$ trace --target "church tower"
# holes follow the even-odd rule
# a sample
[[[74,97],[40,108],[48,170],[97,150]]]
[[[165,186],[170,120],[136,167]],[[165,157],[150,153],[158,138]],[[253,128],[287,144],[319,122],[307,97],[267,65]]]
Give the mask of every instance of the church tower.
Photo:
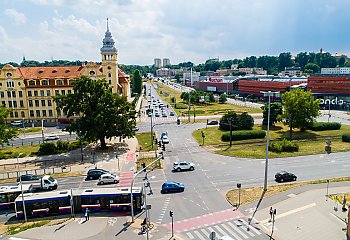
[[[109,30],[108,21],[108,17],[107,19],[107,29],[105,33],[105,36],[103,40],[103,45],[101,49],[102,61],[102,70],[106,80],[110,85],[113,89],[112,91],[115,93],[122,94],[118,78],[118,52],[114,45],[115,43]]]

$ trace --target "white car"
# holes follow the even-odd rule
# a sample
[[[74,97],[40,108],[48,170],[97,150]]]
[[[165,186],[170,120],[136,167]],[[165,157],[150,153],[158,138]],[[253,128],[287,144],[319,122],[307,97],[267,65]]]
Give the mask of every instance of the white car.
[[[48,141],[55,140],[59,140],[59,136],[57,135],[50,135],[44,138],[46,139],[43,140]]]
[[[22,121],[15,121],[10,124],[13,126],[23,126],[23,125]]]
[[[173,164],[173,168],[174,170],[179,172],[184,170],[188,170],[192,171],[196,168],[194,168],[194,164],[186,161],[182,161],[180,162],[174,162]]]
[[[161,139],[161,140],[164,144],[168,144],[169,143],[169,139],[167,135],[164,135]]]
[[[101,185],[108,183],[118,183],[119,181],[119,176],[118,176],[108,173],[104,174],[102,174],[99,178],[98,184],[102,184]]]

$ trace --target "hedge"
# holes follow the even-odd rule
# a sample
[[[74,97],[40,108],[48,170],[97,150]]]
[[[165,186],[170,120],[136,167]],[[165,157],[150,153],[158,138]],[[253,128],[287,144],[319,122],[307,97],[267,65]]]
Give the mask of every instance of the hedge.
[[[240,131],[233,131],[232,134],[232,141],[242,140],[251,139],[265,138],[266,132],[262,130],[242,130]],[[224,141],[230,141],[230,132],[226,132],[222,135],[221,140]]]
[[[347,134],[343,134],[342,137],[342,142],[350,142],[350,133],[345,133]]]
[[[311,130],[316,131],[335,130],[339,130],[341,127],[341,123],[335,122],[315,122],[310,128]]]
[[[284,140],[270,143],[269,146],[269,151],[280,153],[281,152],[296,152],[299,150],[299,146],[295,143],[292,142],[285,139]]]
[[[181,103],[176,103],[176,109],[188,109],[188,105]]]

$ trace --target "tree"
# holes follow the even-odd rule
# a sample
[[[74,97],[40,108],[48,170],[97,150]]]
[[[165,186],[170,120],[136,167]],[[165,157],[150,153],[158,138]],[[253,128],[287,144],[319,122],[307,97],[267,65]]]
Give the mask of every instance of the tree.
[[[222,104],[227,102],[227,95],[224,93],[220,95],[219,99],[219,103],[223,103]]]
[[[302,53],[298,53],[296,57],[295,61],[299,66],[300,68],[301,66],[301,70],[304,70],[305,65],[307,64],[309,60],[309,56],[308,56],[307,52],[300,52]]]
[[[293,62],[291,58],[291,53],[289,52],[285,53],[280,53],[279,58],[278,56],[279,60],[279,71],[281,71],[285,70],[285,67],[289,67],[293,66]]]
[[[221,117],[219,124],[219,129],[226,131],[230,130],[230,123],[232,119],[232,130],[237,130],[238,128],[237,126],[239,121],[238,120],[238,116],[235,112],[231,111],[230,111]]]
[[[79,116],[69,127],[69,131],[74,131],[82,139],[91,142],[95,142],[100,141],[100,146],[102,149],[106,148],[105,138],[109,139],[113,137],[133,137],[134,133],[133,129],[136,124],[136,114],[135,107],[124,97],[112,92],[111,88],[105,80],[93,80],[84,76],[75,80],[73,86],[74,92],[71,94],[55,96],[54,100],[57,104],[58,109],[62,109],[68,118]]]
[[[269,120],[270,126],[272,126],[279,121],[279,118],[282,114],[283,113],[282,108],[282,104],[279,102],[274,102],[270,103],[270,122]],[[268,119],[268,103],[267,103],[262,107],[263,113],[263,125],[267,125]]]
[[[141,94],[142,88],[142,78],[139,70],[135,70],[134,72],[132,84],[132,89],[133,93],[140,94]]]
[[[8,127],[8,126],[6,123],[6,119],[12,110],[6,108],[1,105],[0,106],[0,143],[2,147],[5,143],[9,143],[9,141],[18,136],[18,132],[16,128],[12,127]]]
[[[239,129],[244,130],[251,130],[253,128],[254,124],[254,118],[246,112],[245,112],[241,114],[238,119],[239,123]]]
[[[297,88],[289,92],[285,92],[282,96],[283,110],[283,114],[282,116],[286,124],[290,124],[290,120],[292,128],[298,128],[302,131],[304,131],[310,127],[311,127],[316,117],[318,117],[320,113],[320,104],[319,100],[315,100],[313,96],[310,91],[305,92],[301,89]]]
[[[338,63],[339,67],[344,67],[344,65],[346,61],[346,57],[343,55],[342,55],[339,60]]]
[[[208,94],[209,98],[209,102],[215,102],[215,98],[213,92],[211,92]]]
[[[180,79],[183,75],[179,73],[176,73],[175,78],[177,83],[181,82],[180,81]]]
[[[307,72],[316,73],[320,72],[320,68],[317,64],[313,63],[309,63],[305,65],[304,72]]]

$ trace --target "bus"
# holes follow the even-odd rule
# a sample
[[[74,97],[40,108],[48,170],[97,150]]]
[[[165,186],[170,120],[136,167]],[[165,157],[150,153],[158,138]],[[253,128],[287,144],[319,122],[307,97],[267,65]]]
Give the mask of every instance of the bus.
[[[59,191],[24,194],[24,201],[21,197],[17,197],[15,201],[15,206],[16,216],[19,220],[24,218],[23,209],[23,200],[24,202],[27,217],[40,217],[63,214],[76,213],[83,213],[87,207],[91,212],[104,211],[124,211],[126,212],[131,211],[131,207],[130,200],[131,202],[130,188],[98,188],[94,189],[79,189]],[[133,188],[133,206],[135,212],[141,212],[143,205],[143,188]]]
[[[21,193],[23,191],[23,193],[33,192],[33,188],[32,184],[22,184],[22,191],[20,185],[10,186],[1,186],[0,189],[0,210],[10,209],[14,209],[14,204],[15,200]]]

